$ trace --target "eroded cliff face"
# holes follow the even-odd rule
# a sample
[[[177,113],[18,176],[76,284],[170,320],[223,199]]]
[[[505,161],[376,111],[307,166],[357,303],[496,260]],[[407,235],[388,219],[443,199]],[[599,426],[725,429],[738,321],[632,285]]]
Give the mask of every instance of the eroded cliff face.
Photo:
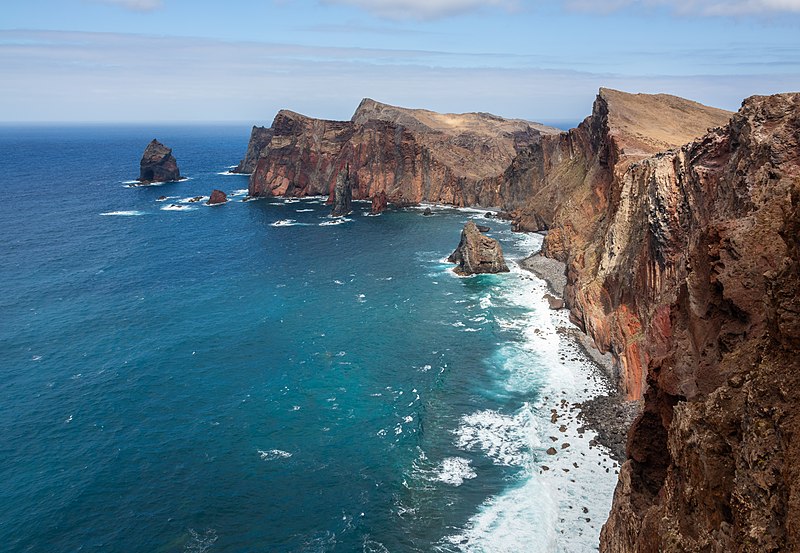
[[[385,194],[389,202],[406,205],[426,201],[463,206],[472,205],[518,207],[503,195],[499,184],[504,171],[520,150],[541,140],[542,135],[558,134],[558,130],[520,120],[508,120],[487,114],[440,114],[424,110],[413,110],[390,106],[367,99],[363,101],[350,121],[328,121],[310,118],[290,111],[279,111],[271,128],[272,135],[267,145],[261,149],[249,186],[250,196],[302,196],[331,194],[339,170],[349,165],[352,177],[354,199],[368,199]]]
[[[594,103],[592,115],[567,133],[547,137],[523,151],[507,169],[501,189],[503,194],[527,190],[526,202],[517,215],[517,221],[533,221],[520,229],[551,228],[545,242],[545,251],[549,255],[567,263],[568,281],[565,296],[572,321],[589,334],[602,352],[611,352],[615,361],[616,379],[628,399],[640,399],[646,387],[645,374],[649,352],[643,345],[648,338],[639,307],[649,316],[650,297],[639,295],[629,281],[633,273],[605,274],[604,256],[616,256],[608,248],[618,248],[620,240],[632,240],[632,249],[643,236],[644,229],[630,226],[639,222],[638,215],[645,206],[631,204],[643,196],[633,196],[625,187],[630,166],[668,148],[674,148],[705,134],[709,128],[727,123],[732,113],[668,95],[629,94],[602,88]],[[611,234],[611,245],[604,244],[603,237]],[[652,338],[663,341],[657,329]]]
[[[272,137],[272,129],[258,126],[253,126],[246,153],[244,157],[232,172],[244,174],[252,174],[256,167],[260,153],[269,143]]]
[[[800,364],[796,356],[800,340],[798,241],[800,202],[800,93],[750,98],[727,125],[686,146],[630,165],[619,181],[619,198],[603,243],[598,245],[599,260],[593,282],[583,285],[604,294],[576,293],[576,300],[588,309],[600,311],[611,319],[612,341],[622,338],[634,343],[646,377],[644,412],[634,423],[628,439],[628,461],[623,465],[611,515],[603,531],[601,551],[794,551],[800,549],[800,480],[798,476],[797,414],[800,409]],[[636,333],[613,327],[624,321],[636,321]]]

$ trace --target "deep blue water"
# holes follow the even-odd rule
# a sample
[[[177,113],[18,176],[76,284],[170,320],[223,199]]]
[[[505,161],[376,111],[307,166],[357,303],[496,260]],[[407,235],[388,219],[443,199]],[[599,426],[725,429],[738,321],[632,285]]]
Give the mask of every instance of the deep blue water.
[[[342,224],[332,225],[323,199],[240,202],[248,177],[219,174],[242,157],[250,130],[230,127],[76,127],[68,128],[0,128],[0,283],[0,542],[5,552],[340,551],[592,551],[605,513],[594,511],[592,524],[577,516],[579,503],[606,510],[613,484],[602,452],[575,444],[557,459],[547,456],[550,411],[560,401],[596,391],[586,363],[557,330],[567,319],[542,305],[543,284],[517,270],[509,275],[456,278],[442,260],[456,246],[461,227],[474,213],[443,209],[428,218],[412,208],[368,218],[364,203]],[[188,181],[133,189],[122,184],[136,177],[142,149],[154,136],[172,148]],[[513,235],[503,222],[489,222],[510,258],[526,255],[542,239]],[[184,201],[216,188],[235,195],[229,204],[213,207]],[[557,474],[558,463],[570,468],[574,455],[596,456],[597,472]],[[553,470],[541,472],[544,459]]]

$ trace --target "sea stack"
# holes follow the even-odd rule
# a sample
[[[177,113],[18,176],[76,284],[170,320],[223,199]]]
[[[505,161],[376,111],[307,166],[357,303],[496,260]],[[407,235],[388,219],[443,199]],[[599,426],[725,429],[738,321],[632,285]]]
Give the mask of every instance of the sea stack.
[[[150,184],[156,182],[171,182],[181,180],[180,172],[175,158],[172,154],[172,150],[161,143],[157,140],[153,139],[146,148],[140,162],[140,174],[138,180],[140,184]]]
[[[382,191],[372,197],[371,214],[379,214],[386,210],[388,201],[385,193],[386,192]]]
[[[448,258],[449,262],[458,263],[453,272],[462,276],[476,274],[510,272],[505,262],[500,244],[495,240],[482,234],[474,222],[468,221],[461,234],[460,242],[457,248]]]
[[[352,190],[352,185],[349,170],[349,164],[345,169],[339,172],[333,192],[333,209],[330,216],[336,217],[345,216],[351,212]]]
[[[207,205],[216,205],[225,203],[228,201],[227,196],[222,190],[214,189],[211,194],[209,200],[207,201]]]

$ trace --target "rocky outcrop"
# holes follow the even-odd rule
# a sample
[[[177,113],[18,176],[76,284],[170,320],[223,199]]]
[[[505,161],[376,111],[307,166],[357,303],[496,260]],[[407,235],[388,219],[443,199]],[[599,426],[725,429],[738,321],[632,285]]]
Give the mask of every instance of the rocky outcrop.
[[[482,234],[474,222],[469,221],[462,230],[460,242],[455,251],[448,257],[448,261],[457,264],[453,271],[460,275],[466,275],[490,273],[510,272],[505,262],[500,244],[495,240]]]
[[[336,217],[344,216],[352,212],[351,204],[352,200],[352,184],[348,165],[345,169],[339,172],[333,192],[333,198],[332,202],[333,206],[331,216]]]
[[[181,180],[180,172],[175,158],[172,154],[172,150],[161,143],[157,140],[153,139],[146,148],[140,162],[140,172],[138,180],[140,184],[151,184],[157,182],[169,182]]]
[[[371,208],[370,213],[374,215],[381,213],[387,209],[388,204],[388,200],[385,192],[382,191],[372,197]]]
[[[222,190],[214,189],[211,194],[209,200],[207,201],[207,205],[216,205],[225,203],[228,201],[227,196]]]
[[[583,294],[584,310],[601,311],[614,320],[636,326],[612,336],[634,346],[645,369],[645,406],[628,435],[627,462],[623,464],[611,514],[602,534],[601,551],[794,551],[800,549],[800,450],[798,439],[800,407],[800,363],[796,355],[800,344],[800,270],[798,234],[800,227],[800,93],[750,98],[728,124],[683,147],[634,163],[615,181],[617,201],[603,241],[598,241],[597,272],[593,279],[596,292]]]
[[[270,130],[272,135],[267,146],[261,149],[249,186],[250,196],[301,196],[331,194],[340,168],[350,165],[354,200],[370,199],[383,192],[389,202],[399,205],[414,205],[424,201],[457,205],[504,205],[505,198],[500,194],[498,183],[510,162],[524,148],[541,140],[542,136],[559,133],[557,129],[519,120],[510,120],[483,113],[445,114],[393,107],[367,99],[362,102],[350,121],[330,121],[315,119],[285,110],[278,113]],[[519,193],[512,204],[524,195]]]
[[[260,154],[269,143],[272,137],[272,129],[267,127],[253,126],[250,137],[247,150],[245,156],[240,162],[237,167],[231,171],[235,173],[246,174],[252,174],[256,167]]]

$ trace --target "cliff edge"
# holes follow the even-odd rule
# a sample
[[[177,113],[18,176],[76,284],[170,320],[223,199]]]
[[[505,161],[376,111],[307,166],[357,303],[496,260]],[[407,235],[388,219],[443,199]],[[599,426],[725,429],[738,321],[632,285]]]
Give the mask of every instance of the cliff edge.
[[[800,363],[796,357],[800,342],[800,243],[800,93],[748,98],[729,123],[682,147],[632,164],[619,181],[619,199],[603,241],[595,241],[599,251],[596,278],[607,295],[604,302],[593,307],[606,313],[631,311],[639,333],[628,338],[637,341],[646,376],[644,411],[629,431],[626,462],[622,468],[610,518],[602,531],[601,551],[796,551],[800,546],[800,443],[796,437],[800,407]]]

